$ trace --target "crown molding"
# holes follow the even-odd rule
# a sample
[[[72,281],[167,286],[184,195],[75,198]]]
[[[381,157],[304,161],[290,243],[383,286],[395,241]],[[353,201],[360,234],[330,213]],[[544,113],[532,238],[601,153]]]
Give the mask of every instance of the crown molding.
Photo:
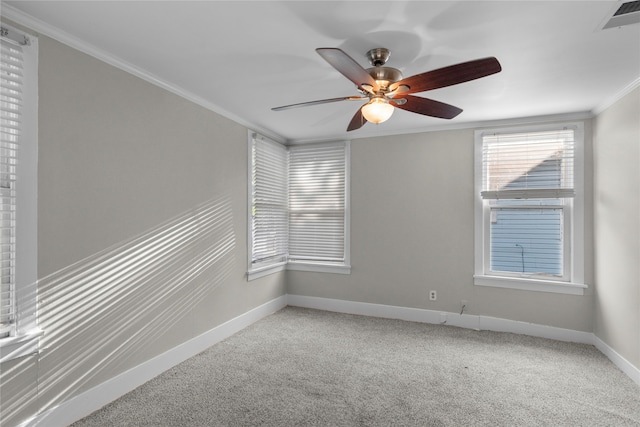
[[[18,24],[26,27],[38,33],[53,39],[70,47],[126,72],[202,107],[279,142],[284,142],[283,138],[269,130],[257,126],[192,92],[170,82],[144,69],[130,63],[118,57],[39,19],[25,13],[10,5],[2,4],[2,16]]]
[[[607,109],[637,88],[640,87],[640,76],[633,81],[604,102],[595,107],[592,111],[593,115],[595,116],[600,114]]]
[[[142,79],[148,82],[209,110],[280,143],[302,143],[328,141],[339,139],[344,139],[344,135],[334,135],[321,139],[289,140],[265,128],[249,122],[245,119],[232,113],[194,93],[172,83],[142,68],[136,66],[118,57],[68,33],[54,26],[25,13],[10,5],[3,4],[2,13],[3,17],[91,56]],[[377,137],[386,137],[407,134],[489,127],[498,125],[502,126],[511,124],[534,123],[545,121],[588,119],[598,115],[640,86],[640,76],[618,92],[588,112],[580,112],[534,117],[515,118],[491,121],[465,122],[425,128],[416,128],[399,131],[382,132],[375,135],[349,136],[353,139],[359,139]]]
[[[503,127],[540,124],[545,123],[588,120],[594,117],[593,113],[589,111],[583,111],[579,112],[554,114],[540,116],[518,117],[505,119],[478,121],[472,121],[439,125],[422,128],[414,128],[402,130],[396,130],[385,132],[380,132],[374,135],[370,134],[354,136],[356,135],[336,135],[322,139],[287,140],[286,144],[291,144],[321,142],[343,140],[347,139],[353,141],[361,139],[368,139],[382,137],[392,137],[402,135],[427,133],[445,131],[468,130],[474,130],[486,128]]]

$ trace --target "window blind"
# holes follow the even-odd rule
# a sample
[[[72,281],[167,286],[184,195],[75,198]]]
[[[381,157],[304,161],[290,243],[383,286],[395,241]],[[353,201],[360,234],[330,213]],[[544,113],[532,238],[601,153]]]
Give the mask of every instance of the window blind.
[[[0,337],[10,335],[15,319],[15,250],[16,188],[16,171],[21,130],[22,93],[23,83],[23,61],[22,48],[18,45],[4,39],[0,39],[1,48],[0,85]]]
[[[334,144],[302,145],[290,147],[289,184],[289,260],[297,261],[345,262],[345,256],[346,157],[346,146],[343,142]]]
[[[481,195],[483,199],[517,199],[562,198],[574,196],[574,131],[569,128],[555,131],[488,135],[483,136],[483,179]]]
[[[252,245],[251,260],[254,265],[263,262],[286,262],[288,250],[288,161],[288,152],[283,145],[263,139],[256,135],[253,139],[252,146],[252,162],[251,169],[252,184],[251,241]]]

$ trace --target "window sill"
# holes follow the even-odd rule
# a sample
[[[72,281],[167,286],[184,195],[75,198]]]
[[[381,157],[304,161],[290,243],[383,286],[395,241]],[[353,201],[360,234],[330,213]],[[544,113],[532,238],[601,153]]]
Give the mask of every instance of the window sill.
[[[0,363],[3,363],[7,361],[35,353],[38,351],[39,345],[39,338],[43,335],[44,331],[36,329],[22,335],[13,337],[9,337],[0,339]]]
[[[339,264],[322,263],[305,261],[289,261],[286,266],[287,270],[300,271],[321,272],[326,273],[343,274],[347,275],[351,273],[351,265]]]
[[[347,275],[351,273],[351,265],[312,262],[292,261],[251,269],[247,273],[247,280],[250,281],[284,270],[302,271],[341,274],[345,274]]]
[[[511,277],[506,277],[482,275],[474,275],[474,285],[481,286],[505,288],[523,290],[575,295],[584,295],[584,290],[588,285],[575,283],[536,279]]]
[[[280,262],[275,264],[251,269],[247,273],[247,280],[250,281],[281,271],[286,270],[286,262]]]

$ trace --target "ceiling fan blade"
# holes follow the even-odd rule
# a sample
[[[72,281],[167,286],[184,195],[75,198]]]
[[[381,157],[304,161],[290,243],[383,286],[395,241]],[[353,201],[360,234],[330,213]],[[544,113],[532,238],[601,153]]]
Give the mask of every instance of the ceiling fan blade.
[[[272,108],[273,111],[280,111],[293,108],[316,105],[335,102],[347,100],[368,100],[368,97],[351,96],[347,97],[343,97],[326,99],[306,102],[293,104]]]
[[[361,128],[367,121],[362,114],[361,109],[360,107],[352,119],[347,128],[347,131],[352,131]]]
[[[430,71],[409,77],[399,81],[391,85],[390,89],[395,90],[398,86],[403,85],[409,86],[409,90],[404,93],[414,93],[426,91],[449,86],[477,79],[500,72],[502,68],[500,64],[496,58],[490,57],[462,63]]]
[[[463,110],[457,107],[437,101],[425,98],[409,95],[403,95],[401,99],[406,99],[407,103],[399,104],[392,103],[395,107],[415,113],[445,119],[452,119],[462,112]]]
[[[379,89],[378,84],[372,76],[352,58],[339,48],[317,48],[316,52],[326,60],[332,66],[355,84],[360,89],[367,90],[361,86],[365,84],[371,86],[375,92]]]

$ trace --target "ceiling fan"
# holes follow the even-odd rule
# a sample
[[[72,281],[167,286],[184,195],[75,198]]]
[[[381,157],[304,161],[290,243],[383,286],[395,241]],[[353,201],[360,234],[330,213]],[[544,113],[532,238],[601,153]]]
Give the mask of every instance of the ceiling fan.
[[[372,66],[366,70],[340,48],[319,48],[315,51],[332,66],[356,85],[360,95],[326,99],[293,104],[272,108],[273,112],[294,108],[348,100],[367,101],[356,113],[347,127],[347,132],[361,128],[366,122],[380,123],[386,121],[392,114],[395,107],[419,114],[446,119],[454,118],[463,111],[460,108],[430,99],[411,95],[411,94],[445,87],[481,78],[501,71],[501,66],[497,59],[493,57],[474,60],[426,72],[405,78],[398,69],[384,66],[391,54],[387,48],[373,48],[365,54]]]

